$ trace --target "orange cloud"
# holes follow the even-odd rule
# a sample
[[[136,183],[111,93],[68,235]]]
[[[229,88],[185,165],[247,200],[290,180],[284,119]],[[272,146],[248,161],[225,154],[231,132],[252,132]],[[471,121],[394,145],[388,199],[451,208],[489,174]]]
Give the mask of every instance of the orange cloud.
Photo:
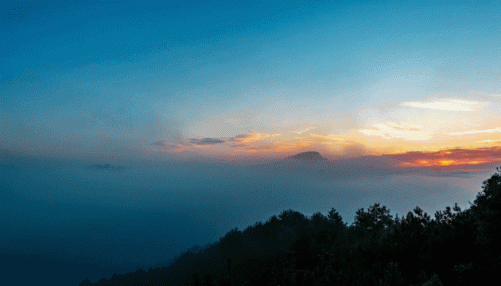
[[[433,152],[409,152],[400,154],[386,155],[385,156],[390,157],[399,161],[401,167],[442,167],[449,166],[472,165],[488,164],[490,163],[501,162],[501,147],[493,147],[489,148],[465,149],[452,149]]]
[[[233,141],[243,144],[250,143],[258,141],[262,139],[262,135],[259,133],[248,133],[250,134],[239,135],[231,138],[230,140]]]

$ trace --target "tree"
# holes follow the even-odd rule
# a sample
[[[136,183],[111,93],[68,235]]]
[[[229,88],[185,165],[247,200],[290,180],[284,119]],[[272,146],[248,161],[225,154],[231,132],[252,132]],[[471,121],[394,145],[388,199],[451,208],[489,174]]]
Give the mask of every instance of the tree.
[[[479,229],[479,234],[477,238],[479,243],[486,246],[492,247],[497,246],[496,250],[500,251],[499,233],[501,233],[501,180],[500,167],[496,168],[498,172],[494,174],[491,178],[483,182],[482,191],[478,193],[476,198],[471,208],[475,217],[476,217]]]
[[[331,223],[335,225],[340,225],[345,226],[347,225],[343,222],[342,218],[337,211],[333,208],[329,211],[329,212],[327,217]]]
[[[193,279],[193,285],[196,286],[200,286],[200,281],[201,283],[198,272],[196,272],[195,274],[194,272]]]
[[[398,263],[391,261],[387,267],[386,267],[384,275],[384,280],[385,284],[392,286],[406,285],[404,284],[405,280],[398,266]]]
[[[481,263],[481,267],[485,272],[489,278],[494,278],[495,274],[501,269],[501,241],[498,236],[501,232],[501,169],[498,166],[497,173],[492,175],[489,179],[483,182],[482,191],[478,193],[476,199],[471,207],[471,211],[477,226],[476,244],[482,248],[485,259]]]
[[[302,213],[295,211],[288,209],[290,210],[285,210],[281,212],[279,216],[278,216],[283,225],[297,227],[305,223],[307,219]]]
[[[421,285],[424,286],[443,286],[442,282],[439,276],[435,274],[428,280],[428,281]]]
[[[209,273],[205,273],[203,281],[203,285],[206,286],[213,286],[214,284],[213,285],[213,280],[210,274]]]
[[[390,210],[384,206],[380,207],[379,203],[377,203],[371,206],[370,206],[366,213],[363,208],[359,209],[356,213],[354,224],[357,229],[363,231],[370,231],[372,232],[377,229],[386,228],[393,224],[393,219],[391,214],[390,216]]]
[[[90,279],[86,278],[84,281],[83,279],[79,285],[80,286],[87,286],[91,285],[91,283]]]
[[[108,282],[104,276],[103,278],[102,278],[98,281],[97,281],[95,285],[101,286],[109,284],[108,283]]]

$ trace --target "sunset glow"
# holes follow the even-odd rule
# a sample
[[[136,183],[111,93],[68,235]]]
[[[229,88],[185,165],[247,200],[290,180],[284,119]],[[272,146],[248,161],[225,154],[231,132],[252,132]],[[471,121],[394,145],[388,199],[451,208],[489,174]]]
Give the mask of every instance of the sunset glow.
[[[477,165],[498,162],[499,158],[488,152],[476,152],[480,150],[493,150],[501,145],[501,108],[497,95],[471,93],[463,95],[438,95],[425,97],[411,101],[394,101],[382,105],[374,104],[363,106],[342,121],[338,120],[317,120],[311,123],[298,121],[293,126],[287,119],[280,125],[280,120],[272,126],[257,124],[251,132],[228,137],[203,137],[194,133],[189,135],[192,139],[180,141],[175,145],[158,145],[164,148],[152,148],[152,152],[163,152],[224,159],[238,160],[238,158],[260,160],[274,160],[300,152],[311,150],[319,151],[330,159],[375,155],[404,155],[410,152],[419,152],[425,157],[429,154],[440,154],[440,158],[418,158],[401,164],[404,166],[421,167],[440,166]],[[473,153],[478,153],[477,157],[471,158],[451,150],[463,149]],[[256,111],[254,117],[269,118],[268,110]],[[344,126],[338,122],[352,122]],[[206,144],[200,145],[199,140],[205,140]],[[280,118],[282,114],[275,114],[275,118]],[[211,122],[217,126],[223,123]]]

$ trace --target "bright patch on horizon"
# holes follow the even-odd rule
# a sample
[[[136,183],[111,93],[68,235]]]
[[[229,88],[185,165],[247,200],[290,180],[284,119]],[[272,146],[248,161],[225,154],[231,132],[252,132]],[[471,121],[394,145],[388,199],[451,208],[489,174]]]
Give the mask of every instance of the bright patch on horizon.
[[[431,152],[410,152],[399,154],[387,155],[401,162],[399,166],[404,167],[446,167],[451,166],[474,165],[487,164],[501,161],[501,147],[493,147],[491,148],[465,149],[454,149]]]

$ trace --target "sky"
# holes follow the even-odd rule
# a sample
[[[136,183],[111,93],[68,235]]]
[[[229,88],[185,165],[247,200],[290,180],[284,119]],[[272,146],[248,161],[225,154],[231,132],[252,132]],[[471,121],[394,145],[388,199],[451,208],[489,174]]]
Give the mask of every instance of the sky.
[[[418,205],[430,213],[458,201],[464,208],[501,160],[501,48],[500,1],[81,1],[0,0],[0,170],[4,199],[4,231],[2,253],[17,256],[31,252],[21,244],[12,244],[42,226],[79,234],[93,225],[110,244],[120,225],[129,230],[153,216],[173,227],[186,229],[166,242],[149,240],[140,235],[123,245],[138,247],[138,257],[127,256],[118,243],[110,248],[125,262],[117,262],[112,254],[97,259],[103,248],[91,249],[92,236],[75,237],[48,231],[40,255],[48,258],[57,241],[67,241],[52,257],[87,265],[97,263],[101,269],[154,264],[195,244],[210,243],[237,225],[241,228],[289,208],[311,214],[337,206],[346,222],[352,220],[355,210],[380,200],[401,214]],[[284,158],[305,151],[317,151],[331,163],[313,170],[272,165]],[[335,165],[353,168],[346,181],[343,170]],[[159,228],[149,223],[143,233],[152,233]],[[26,239],[28,245],[41,239],[36,235]],[[98,214],[110,217],[99,223]],[[256,171],[255,166],[264,166],[266,172]],[[376,170],[375,175],[367,176],[366,170]],[[160,219],[167,209],[171,217]],[[91,260],[85,253],[98,253]],[[161,249],[162,259],[153,255]],[[157,245],[146,251],[143,245]],[[116,185],[128,190],[126,196]],[[111,168],[98,168],[109,163]]]
[[[353,2],[333,1],[309,3],[302,1],[220,1],[202,2],[150,1],[146,4],[135,1],[6,1],[2,2],[1,30],[3,43],[0,47],[1,78],[2,148],[52,156],[120,157],[130,153],[139,156],[218,159],[228,161],[267,161],[311,149],[319,150],[328,158],[376,154],[392,154],[416,151],[427,152],[460,148],[473,149],[499,147],[501,141],[500,68],[500,33],[497,21],[501,8],[498,2],[377,1]]]

